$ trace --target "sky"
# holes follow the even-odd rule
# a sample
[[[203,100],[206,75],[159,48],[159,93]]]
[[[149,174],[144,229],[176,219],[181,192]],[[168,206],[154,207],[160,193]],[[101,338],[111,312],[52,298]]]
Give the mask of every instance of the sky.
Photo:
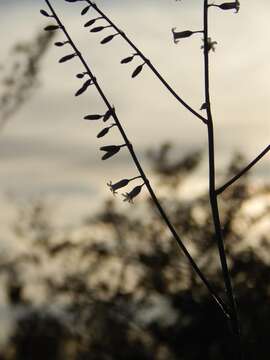
[[[96,138],[101,125],[82,121],[85,115],[91,113],[103,113],[105,109],[94,88],[78,98],[73,95],[82,83],[74,75],[81,71],[81,66],[76,59],[62,65],[58,64],[58,59],[69,52],[69,48],[60,49],[52,47],[45,56],[40,75],[41,85],[32,98],[10,121],[0,136],[0,195],[1,205],[0,224],[4,227],[10,225],[17,203],[43,198],[55,205],[56,218],[74,220],[96,208],[102,199],[110,197],[106,182],[137,175],[127,152],[123,151],[112,159],[102,162],[99,147],[104,145],[123,143],[114,128],[102,141]],[[211,100],[215,129],[217,171],[219,175],[235,151],[242,151],[249,161],[256,156],[269,142],[270,88],[270,27],[269,22],[270,4],[268,0],[260,0],[253,2],[242,0],[239,14],[214,8],[210,10],[210,36],[218,42],[216,52],[211,54],[210,64]],[[132,54],[132,50],[119,36],[105,46],[98,43],[106,35],[110,35],[110,28],[100,34],[91,34],[82,25],[93,16],[92,10],[83,17],[79,16],[83,3],[70,4],[62,0],[56,0],[51,2],[91,67],[104,91],[114,106],[124,127],[152,181],[151,168],[144,153],[149,149],[157,148],[161,142],[172,141],[175,146],[175,156],[181,156],[193,149],[200,148],[206,155],[207,143],[207,131],[202,122],[177,103],[147,68],[135,79],[131,80],[131,73],[140,62],[139,58],[129,64],[121,65],[119,60]],[[198,111],[203,102],[203,63],[200,34],[181,41],[177,46],[173,43],[171,29],[176,26],[177,30],[200,30],[202,26],[202,0],[185,0],[178,2],[171,0],[96,0],[97,4],[134,42],[159,70],[164,77],[187,102]],[[0,64],[4,64],[15,42],[31,40],[37,31],[49,23],[38,11],[46,6],[45,1],[0,0],[1,49]],[[269,155],[254,170],[254,181],[269,180]],[[203,165],[198,176],[190,186],[199,187],[207,182],[207,167]],[[62,40],[64,36],[60,32],[56,39]]]

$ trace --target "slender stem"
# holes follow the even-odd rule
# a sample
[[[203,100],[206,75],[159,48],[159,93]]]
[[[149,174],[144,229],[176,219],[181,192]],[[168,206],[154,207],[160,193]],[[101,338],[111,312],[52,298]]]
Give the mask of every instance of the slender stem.
[[[136,176],[128,180],[132,181],[136,179],[142,178],[142,176],[140,175],[138,176]]]
[[[168,217],[157,198],[148,179],[145,174],[135,153],[133,147],[128,138],[116,114],[114,108],[110,104],[106,96],[101,88],[98,83],[96,78],[93,74],[90,68],[86,62],[84,58],[77,48],[67,31],[58,17],[50,3],[49,0],[44,0],[47,4],[55,18],[56,21],[67,38],[70,42],[71,46],[78,55],[79,58],[93,82],[100,96],[109,110],[112,112],[112,116],[114,119],[129,151],[138,171],[144,182],[154,203],[176,242],[188,260],[191,266],[208,290],[212,297],[226,317],[229,318],[229,315],[227,311],[227,308],[223,301],[216,293],[212,286],[201,271],[185,246]]]
[[[219,254],[225,286],[230,308],[230,322],[234,337],[237,355],[236,359],[241,359],[240,332],[237,309],[232,286],[231,279],[227,263],[226,255],[222,233],[219,212],[217,197],[215,190],[215,156],[214,133],[213,119],[212,117],[210,97],[209,80],[209,53],[210,49],[208,47],[208,0],[204,0],[204,61],[205,83],[205,99],[207,115],[208,142],[209,160],[209,194],[216,239],[218,246]]]
[[[222,186],[217,189],[216,192],[217,195],[221,194],[224,191],[231,185],[236,181],[248,171],[264,156],[268,153],[270,149],[270,145],[268,145],[259,155],[244,168],[237,174],[228,181]]]
[[[84,0],[90,5],[107,21],[121,36],[133,49],[147,64],[148,66],[161,82],[167,89],[176,99],[179,102],[188,110],[195,116],[201,120],[205,123],[206,123],[206,119],[195,110],[182,99],[163,77],[156,68],[137,47],[127,36],[123,31],[119,29],[119,27],[112,22],[110,18],[109,18],[100,10],[96,4],[89,0]]]

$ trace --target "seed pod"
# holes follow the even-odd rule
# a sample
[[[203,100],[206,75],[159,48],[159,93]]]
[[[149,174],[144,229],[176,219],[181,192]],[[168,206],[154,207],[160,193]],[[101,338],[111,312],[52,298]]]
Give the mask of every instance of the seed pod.
[[[104,136],[109,132],[110,128],[111,127],[107,127],[103,129],[98,133],[97,138],[100,138]]]
[[[119,145],[106,145],[108,146],[104,146],[100,148],[100,150],[105,151],[113,151],[117,148],[121,148],[120,147]]]
[[[82,17],[84,15],[88,12],[91,6],[92,5],[90,5],[86,6],[81,12]]]
[[[91,79],[88,79],[83,85],[75,94],[75,96],[78,96],[85,92],[90,85],[91,85],[92,81]]]
[[[76,76],[77,78],[81,79],[86,75],[83,73],[78,73]]]
[[[47,17],[51,17],[52,16],[48,14],[48,12],[42,9],[41,8],[40,12],[43,16]]]
[[[54,45],[58,47],[64,46],[66,44],[63,42],[55,42]]]
[[[121,64],[125,64],[131,62],[133,60],[134,56],[130,56],[130,57],[125,58],[121,60]]]
[[[98,32],[102,31],[105,27],[103,26],[100,26],[93,28],[89,31],[92,32]]]
[[[121,146],[114,145],[110,145],[108,146],[104,146],[99,149],[106,152],[102,157],[102,160],[105,160],[113,156],[120,151],[121,147]]]
[[[98,120],[102,118],[103,116],[104,115],[94,114],[92,115],[88,115],[83,118],[86,120]]]
[[[62,63],[67,61],[70,60],[76,56],[76,53],[72,54],[70,54],[63,57],[59,60],[59,63]]]
[[[110,35],[106,37],[99,43],[104,44],[105,44],[109,42],[113,39],[115,35]]]
[[[44,28],[45,31],[54,31],[60,28],[59,27],[58,25],[50,25]]]
[[[103,118],[103,122],[106,122],[111,117],[113,113],[113,109],[109,109],[105,114]]]
[[[144,64],[139,65],[135,70],[134,70],[132,74],[132,78],[136,77],[141,71],[142,71],[143,67]]]
[[[95,23],[95,21],[98,19],[93,19],[91,20],[90,20],[84,24],[84,27],[86,27],[90,26]]]

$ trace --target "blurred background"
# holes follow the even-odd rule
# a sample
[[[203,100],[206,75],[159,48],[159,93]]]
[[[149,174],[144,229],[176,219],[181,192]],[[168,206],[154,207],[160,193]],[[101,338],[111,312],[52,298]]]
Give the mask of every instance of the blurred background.
[[[95,305],[109,306],[113,299],[130,320],[132,309],[126,307],[129,302],[136,308],[133,320],[144,328],[143,339],[130,336],[141,349],[144,345],[145,354],[135,353],[135,358],[151,359],[198,358],[195,352],[188,357],[166,339],[181,333],[172,329],[175,317],[185,300],[173,297],[179,291],[189,298],[193,285],[195,294],[189,315],[194,314],[201,288],[190,275],[190,269],[177,269],[185,281],[181,291],[172,283],[166,290],[155,283],[153,293],[169,297],[177,310],[171,312],[166,334],[150,322],[142,325],[143,311],[152,305],[137,298],[148,286],[141,274],[148,274],[150,284],[157,264],[159,273],[165,270],[167,286],[171,275],[162,266],[175,268],[174,247],[151,245],[150,254],[160,254],[160,259],[143,257],[138,242],[141,234],[151,242],[161,230],[154,215],[143,221],[137,216],[148,209],[148,196],[143,192],[136,200],[136,205],[132,208],[118,197],[114,203],[106,183],[138,175],[126,151],[102,163],[99,147],[108,144],[121,144],[122,140],[115,129],[101,140],[96,137],[101,124],[82,120],[86,114],[105,112],[104,106],[93,87],[77,99],[73,96],[82,83],[75,75],[83,70],[77,58],[61,65],[57,60],[70,52],[68,47],[56,48],[52,43],[65,40],[60,32],[45,34],[42,29],[50,22],[38,12],[47,5],[42,1],[29,1],[2,0],[0,4],[1,43],[0,68],[0,209],[2,272],[5,285],[2,292],[2,340],[4,345],[18,320],[35,310],[33,327],[45,311],[38,312],[32,305],[44,306],[56,296],[60,303],[52,326],[67,331],[64,325],[56,320],[67,302],[79,308],[66,311],[69,319],[87,308],[85,301],[90,291],[97,292]],[[128,64],[120,64],[121,59],[131,55],[133,50],[119,37],[104,46],[99,41],[111,33],[110,28],[96,34],[83,27],[83,23],[96,16],[93,9],[81,17],[82,2],[72,4],[58,0],[52,4],[88,62],[104,91],[115,108],[144,167],[180,231],[187,236],[189,245],[204,266],[216,255],[212,244],[198,245],[194,240],[205,234],[211,222],[205,195],[208,180],[207,157],[207,130],[203,123],[179,105],[146,67],[138,77],[131,79],[132,71],[141,63],[139,58]],[[257,155],[269,142],[270,89],[269,62],[270,49],[267,42],[270,34],[268,16],[270,5],[267,0],[261,0],[252,5],[243,1],[239,14],[210,8],[210,36],[217,42],[216,51],[211,53],[211,99],[215,124],[217,174],[220,184]],[[200,30],[202,26],[202,8],[199,1],[99,0],[97,4],[131,39],[179,94],[198,112],[204,100],[202,42],[200,34],[174,44],[171,30]],[[247,265],[238,266],[239,251],[245,251],[245,264],[255,264],[253,292],[257,277],[258,262],[266,278],[268,273],[268,256],[257,259],[257,247],[266,246],[269,226],[268,205],[269,155],[255,167],[249,177],[225,197],[224,222],[228,221],[228,237],[233,238],[231,256],[237,267],[234,274],[239,274],[239,290],[251,275],[245,273]],[[125,280],[129,289],[119,289],[116,281],[113,298],[107,295],[107,280],[88,284],[84,275],[65,270],[61,285],[48,282],[67,260],[76,268],[91,237],[95,259],[113,253],[102,242],[107,238],[107,245],[116,242],[114,262],[125,269],[130,259],[123,261],[121,246],[123,239],[136,239],[132,257],[136,259],[136,274]],[[81,360],[101,344],[90,345],[89,339],[83,339],[87,352],[75,350],[78,339],[68,332],[68,343]],[[222,346],[218,341],[205,347],[205,359],[215,359],[221,348],[227,347],[224,334]],[[93,359],[121,359],[108,345],[108,352],[97,352]],[[74,283],[83,279],[83,290],[66,290],[72,273]],[[156,312],[169,314],[168,304],[159,298]],[[213,260],[213,268],[207,269],[212,277],[217,271],[216,285],[220,287],[217,260]],[[14,355],[10,349],[9,358],[31,359],[38,355]],[[67,243],[68,253],[56,250],[54,246]],[[243,208],[245,212],[231,224],[232,215]],[[79,325],[88,330],[90,319],[84,320]],[[261,302],[268,296],[268,288],[263,287]],[[37,279],[31,278],[37,267],[42,270]],[[184,206],[187,216],[178,220]],[[52,253],[61,256],[51,264]],[[163,229],[162,241],[170,237]],[[207,250],[208,258],[198,256]],[[153,311],[154,324],[159,316]],[[193,322],[185,319],[183,327]],[[131,359],[129,352],[121,357]],[[132,349],[129,336],[127,349]],[[248,315],[249,304],[243,307]],[[85,331],[79,328],[76,337]],[[203,293],[207,308],[209,300]],[[100,276],[100,269],[95,267],[95,271]],[[241,293],[241,298],[246,299],[246,293]],[[132,217],[123,218],[123,212]]]

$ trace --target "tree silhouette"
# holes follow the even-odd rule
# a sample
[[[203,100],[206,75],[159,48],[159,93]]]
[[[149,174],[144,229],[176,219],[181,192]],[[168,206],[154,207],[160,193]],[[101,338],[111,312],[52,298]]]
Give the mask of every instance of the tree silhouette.
[[[136,203],[129,211],[124,213],[118,209],[114,201],[110,199],[97,215],[84,219],[79,227],[79,235],[71,232],[56,235],[50,223],[48,211],[42,204],[36,204],[30,212],[24,209],[15,228],[18,236],[28,241],[27,255],[19,256],[1,267],[3,273],[10,274],[12,269],[13,276],[7,276],[8,289],[16,277],[20,288],[21,297],[15,301],[9,289],[10,304],[15,307],[22,306],[26,310],[19,320],[9,343],[16,350],[13,359],[49,358],[56,359],[194,359],[227,359],[233,357],[233,350],[230,346],[230,336],[222,315],[213,303],[206,290],[198,280],[184,256],[179,251],[155,212],[149,212],[147,207],[154,207],[149,200],[145,205]],[[224,224],[223,233],[228,252],[228,262],[235,286],[239,306],[245,354],[246,359],[268,359],[269,308],[267,304],[269,299],[268,280],[270,273],[268,254],[269,246],[265,232],[255,238],[256,246],[249,246],[246,238],[267,216],[268,208],[255,215],[246,211],[248,204],[269,193],[269,185],[253,187],[246,176],[222,195],[221,215]],[[169,195],[166,201],[178,230],[184,234],[187,241],[193,240],[192,254],[205,273],[212,281],[217,292],[222,294],[222,275],[219,267],[218,254],[212,240],[213,234],[209,224],[211,220],[207,194],[203,194],[197,199],[186,200],[176,195],[201,164],[196,151],[175,162],[170,160],[170,147],[166,144],[150,156],[159,181]],[[37,278],[44,294],[42,307],[34,308],[34,298],[25,295],[35,280],[29,280],[30,268]],[[242,167],[243,158],[236,154],[227,171],[226,177]],[[46,274],[45,267],[54,269],[54,276]],[[146,217],[138,216],[138,212],[154,213]],[[62,310],[56,313],[50,303]]]

